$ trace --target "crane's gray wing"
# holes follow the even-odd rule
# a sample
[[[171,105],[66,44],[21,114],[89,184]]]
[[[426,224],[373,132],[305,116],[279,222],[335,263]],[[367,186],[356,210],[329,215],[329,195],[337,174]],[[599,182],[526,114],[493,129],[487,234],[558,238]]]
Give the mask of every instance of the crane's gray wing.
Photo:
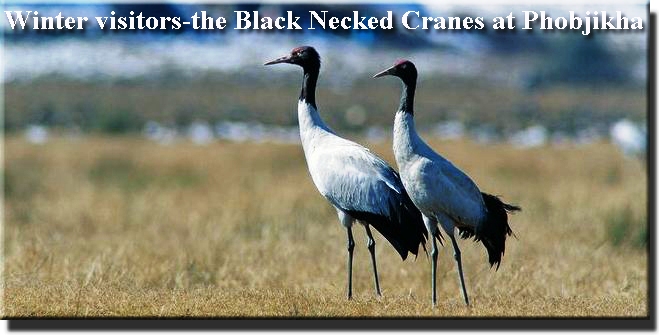
[[[424,165],[420,172],[420,177],[425,180],[426,185],[431,185],[432,189],[427,196],[432,197],[433,207],[459,223],[463,223],[475,226],[479,224],[485,213],[485,205],[480,191],[474,182],[464,173],[448,161],[442,158],[441,160],[435,160],[428,164]]]
[[[342,145],[324,149],[315,156],[319,158],[309,164],[313,180],[321,194],[327,198],[335,207],[345,210],[360,211],[389,216],[391,215],[391,207],[395,205],[403,191],[403,187],[397,174],[387,163],[363,147],[356,145]]]

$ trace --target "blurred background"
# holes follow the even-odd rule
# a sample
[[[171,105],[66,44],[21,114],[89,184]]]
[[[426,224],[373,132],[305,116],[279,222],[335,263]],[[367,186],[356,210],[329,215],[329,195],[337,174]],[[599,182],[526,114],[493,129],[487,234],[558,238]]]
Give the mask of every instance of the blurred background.
[[[395,31],[357,31],[305,30],[300,33],[240,31],[204,31],[185,26],[179,31],[101,31],[95,23],[88,24],[84,33],[17,31],[8,28],[8,21],[3,19],[5,69],[3,79],[6,92],[5,130],[8,134],[23,133],[33,142],[44,142],[54,130],[70,136],[92,133],[117,134],[138,133],[164,144],[187,138],[201,144],[216,139],[297,142],[294,88],[300,86],[299,71],[285,67],[265,68],[260,64],[301,44],[315,45],[323,57],[319,104],[328,123],[338,131],[358,133],[374,140],[383,139],[390,132],[398,91],[397,83],[370,80],[370,76],[399,58],[408,58],[417,63],[421,79],[418,120],[420,127],[442,138],[469,138],[483,142],[508,142],[520,146],[583,144],[599,140],[612,140],[629,152],[642,153],[645,149],[647,68],[647,31],[593,33],[589,36],[555,31],[494,31],[491,26],[492,18],[513,12],[521,26],[523,6],[395,5],[163,5],[75,5],[29,6],[44,16],[62,13],[71,16],[108,16],[113,9],[117,16],[128,16],[130,10],[149,16],[179,16],[185,19],[205,9],[210,17],[225,16],[233,28],[234,10],[259,10],[261,14],[276,17],[291,9],[305,28],[309,25],[308,10],[329,10],[332,16],[350,16],[354,9],[366,16],[383,16],[387,10],[394,10]],[[487,25],[484,31],[403,30],[398,18],[408,10],[417,10],[427,16],[483,16]],[[545,10],[549,16],[567,16],[570,9],[585,17],[586,7],[534,6],[535,11]],[[646,6],[609,7],[610,14],[620,9],[627,17],[640,17],[649,25]],[[7,6],[6,10],[18,10],[20,6]]]
[[[368,5],[279,5],[123,4],[9,5],[4,10],[37,10],[41,16],[107,16],[113,9],[121,17],[132,11],[148,16],[190,17],[197,11],[234,20],[233,10],[259,11],[263,15],[278,16],[292,10],[306,28],[309,10],[329,10],[331,15],[383,16],[392,9],[396,22],[406,10],[417,10],[426,16],[484,16],[485,31],[407,31],[397,22],[395,31],[351,31],[255,32],[183,30],[102,32],[93,22],[82,32],[14,31],[3,18],[4,156],[4,316],[400,316],[437,315],[494,316],[647,316],[647,209],[648,17],[645,5],[497,6],[404,4]],[[510,238],[499,272],[488,269],[482,245],[460,240],[472,308],[463,308],[451,251],[441,249],[439,267],[439,308],[430,309],[430,267],[425,256],[403,262],[377,233],[378,259],[384,299],[373,299],[370,268],[362,229],[356,229],[355,300],[345,301],[345,232],[338,223],[335,212],[317,192],[307,172],[297,130],[297,102],[303,73],[298,67],[261,65],[301,45],[314,45],[323,58],[317,100],[322,118],[340,134],[367,146],[392,164],[391,130],[400,95],[400,81],[370,78],[402,57],[414,61],[420,73],[415,118],[421,133],[435,149],[469,174],[480,188],[524,209],[510,221],[517,238]],[[520,26],[522,11],[530,9],[555,17],[601,9],[643,19],[645,30],[624,32],[594,31],[587,38],[579,32],[493,31],[491,18],[514,13]]]

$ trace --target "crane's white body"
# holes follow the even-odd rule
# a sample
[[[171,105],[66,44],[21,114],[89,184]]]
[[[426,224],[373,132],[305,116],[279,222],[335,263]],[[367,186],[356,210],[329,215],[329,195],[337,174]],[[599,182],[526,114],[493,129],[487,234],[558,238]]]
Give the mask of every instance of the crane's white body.
[[[412,114],[400,111],[396,113],[394,125],[393,149],[402,182],[410,197],[427,220],[441,223],[447,234],[453,235],[454,227],[461,225],[468,225],[476,229],[483,222],[487,210],[480,191],[473,181],[465,174],[450,162],[434,151],[420,138],[416,131]],[[426,228],[433,233],[437,230],[436,224]]]
[[[298,104],[298,118],[302,145],[310,174],[314,183],[318,190],[338,211],[343,225],[347,228],[352,225],[353,221],[345,211],[350,210],[375,213],[385,216],[390,216],[390,210],[396,199],[392,197],[393,193],[401,194],[403,186],[387,163],[364,147],[356,143],[337,136],[330,128],[325,125],[315,108],[301,99]]]

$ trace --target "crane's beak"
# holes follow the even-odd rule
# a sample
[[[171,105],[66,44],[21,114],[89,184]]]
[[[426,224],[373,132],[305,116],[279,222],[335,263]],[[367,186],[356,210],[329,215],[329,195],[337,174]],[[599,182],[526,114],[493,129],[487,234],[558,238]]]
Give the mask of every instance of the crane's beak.
[[[290,63],[291,61],[291,56],[284,56],[274,60],[264,63],[264,65],[271,65],[281,63]]]
[[[393,75],[394,69],[394,67],[392,67],[390,68],[385,70],[374,75],[373,78],[377,78],[389,75]]]

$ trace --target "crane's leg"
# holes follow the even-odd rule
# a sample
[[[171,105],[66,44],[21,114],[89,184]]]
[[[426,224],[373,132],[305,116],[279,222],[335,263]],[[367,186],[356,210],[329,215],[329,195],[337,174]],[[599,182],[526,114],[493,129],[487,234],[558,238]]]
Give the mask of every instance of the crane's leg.
[[[347,298],[350,300],[352,297],[352,270],[353,252],[355,245],[352,232],[352,227],[346,227],[347,231],[348,241],[347,245],[348,255],[348,287]]]
[[[462,294],[466,305],[469,306],[469,300],[464,279],[463,271],[461,261],[461,252],[458,245],[456,240],[453,234],[448,234],[451,239],[454,251],[454,257],[456,261],[458,269],[458,272],[462,290]]]
[[[431,241],[431,272],[431,278],[432,300],[432,305],[434,308],[437,304],[436,277],[437,263],[438,255],[437,242],[435,236],[438,230],[437,222],[423,215],[423,220],[425,225],[428,232],[429,237]]]
[[[381,298],[381,294],[379,282],[376,262],[375,249],[375,241],[372,235],[370,230],[369,225],[364,225],[367,235],[368,239],[367,244],[368,249],[370,253],[372,262],[374,276],[376,295]]]
[[[432,289],[432,305],[434,308],[437,304],[437,297],[436,282],[437,274],[436,276],[437,267],[438,251],[436,242],[436,238],[431,234],[432,247],[431,252],[431,260],[432,264],[431,273],[432,279],[431,283]]]

